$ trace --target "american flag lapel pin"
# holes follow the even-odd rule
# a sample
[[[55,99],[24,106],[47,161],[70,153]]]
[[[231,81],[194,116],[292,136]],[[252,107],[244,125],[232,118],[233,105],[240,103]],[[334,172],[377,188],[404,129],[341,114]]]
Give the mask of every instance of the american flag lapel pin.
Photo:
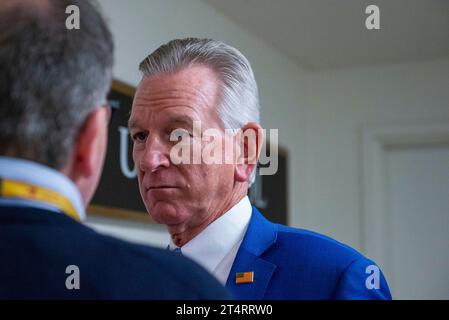
[[[235,283],[238,284],[250,283],[254,282],[254,272],[252,271],[250,272],[240,272],[236,273]]]

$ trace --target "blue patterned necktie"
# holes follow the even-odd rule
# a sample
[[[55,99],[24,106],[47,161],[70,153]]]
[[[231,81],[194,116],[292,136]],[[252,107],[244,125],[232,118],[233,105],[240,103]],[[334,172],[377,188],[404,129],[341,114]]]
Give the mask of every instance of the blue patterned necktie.
[[[182,255],[182,251],[181,248],[178,247],[173,250],[171,251],[177,254]]]

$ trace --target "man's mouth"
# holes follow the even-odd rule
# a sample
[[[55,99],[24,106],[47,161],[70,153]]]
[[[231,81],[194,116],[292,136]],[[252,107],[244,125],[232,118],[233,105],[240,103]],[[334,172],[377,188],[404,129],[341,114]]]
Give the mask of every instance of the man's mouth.
[[[176,189],[179,187],[173,186],[167,186],[163,185],[165,186],[151,186],[145,189],[148,191],[153,190],[163,190]]]

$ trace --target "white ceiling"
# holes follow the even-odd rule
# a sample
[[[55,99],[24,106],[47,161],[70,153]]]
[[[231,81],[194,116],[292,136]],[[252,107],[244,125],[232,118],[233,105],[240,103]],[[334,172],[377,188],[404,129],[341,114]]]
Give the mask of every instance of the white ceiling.
[[[294,60],[306,68],[317,69],[364,65],[373,65],[406,61],[415,61],[444,58],[449,57],[449,0],[277,0],[203,0],[241,26]],[[380,9],[380,30],[366,30],[365,25],[365,8],[370,4],[377,4]]]

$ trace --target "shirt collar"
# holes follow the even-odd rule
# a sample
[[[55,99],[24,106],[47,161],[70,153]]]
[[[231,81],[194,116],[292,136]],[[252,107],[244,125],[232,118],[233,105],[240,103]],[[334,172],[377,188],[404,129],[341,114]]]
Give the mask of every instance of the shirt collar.
[[[201,265],[207,270],[212,273],[231,250],[233,248],[242,241],[251,217],[252,209],[249,199],[246,195],[228,211],[209,225],[199,234],[182,247],[182,251],[183,255],[187,256]],[[170,240],[169,247],[171,251],[178,247]]]
[[[72,204],[80,217],[82,222],[85,218],[85,210],[83,204],[81,195],[78,189],[70,179],[58,171],[46,166],[30,161],[22,159],[0,156],[0,177],[2,178],[15,180],[51,189],[66,197]],[[38,208],[43,206],[38,201],[26,200],[24,203],[31,205],[35,204]]]

